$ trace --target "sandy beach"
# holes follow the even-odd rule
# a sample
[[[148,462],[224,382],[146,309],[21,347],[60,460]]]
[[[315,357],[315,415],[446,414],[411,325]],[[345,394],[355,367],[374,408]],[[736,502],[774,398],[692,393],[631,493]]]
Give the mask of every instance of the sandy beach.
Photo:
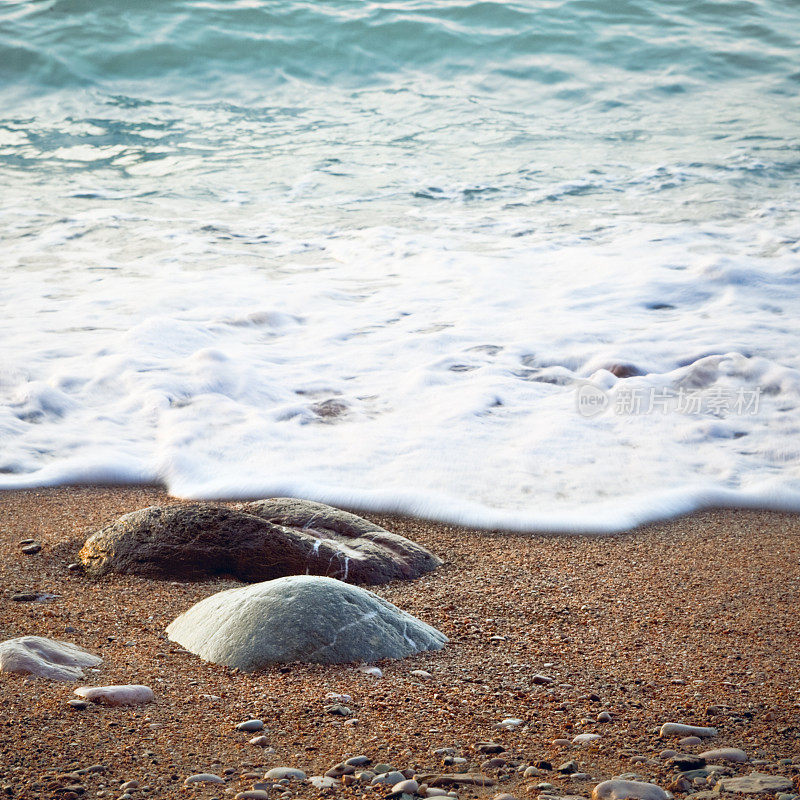
[[[98,672],[88,672],[87,684],[142,683],[154,689],[157,702],[140,708],[69,707],[75,685],[1,674],[0,783],[8,797],[121,796],[120,784],[138,780],[137,797],[217,797],[247,789],[271,766],[295,766],[314,776],[355,754],[423,774],[472,771],[488,775],[497,786],[458,788],[459,796],[588,795],[599,781],[629,772],[668,788],[675,774],[659,755],[666,747],[694,753],[710,746],[741,747],[756,764],[729,765],[734,774],[755,771],[792,777],[800,772],[798,593],[800,586],[800,518],[791,515],[728,510],[703,513],[609,538],[553,537],[468,530],[411,519],[367,514],[373,521],[423,544],[444,559],[444,566],[419,580],[372,587],[381,596],[440,629],[451,641],[442,651],[380,664],[382,679],[358,672],[357,667],[293,664],[250,675],[206,663],[165,639],[164,628],[175,616],[211,593],[240,584],[229,580],[183,583],[116,576],[94,581],[67,569],[87,535],[121,514],[147,505],[180,502],[157,489],[74,487],[0,494],[3,588],[0,639],[32,634],[70,641],[104,658]],[[657,735],[665,721],[715,726],[719,736],[688,749]],[[251,717],[263,718],[272,752],[252,744],[234,725]],[[327,692],[352,695],[350,721],[325,712]],[[224,776],[228,786],[182,787],[185,777],[202,771]],[[577,762],[578,779],[541,767],[538,775],[523,777],[523,768],[547,761],[554,768],[570,760]],[[503,746],[501,768],[488,766],[475,744],[490,741]],[[325,791],[347,796],[384,796],[358,783]],[[20,592],[47,592],[58,596],[44,603],[11,600]],[[433,751],[449,747],[467,762],[448,766]],[[553,743],[586,732],[602,734],[588,745]],[[307,784],[291,784],[292,796],[311,797],[321,793]],[[43,544],[40,553],[23,555],[19,542],[29,538]],[[495,727],[506,717],[524,721],[511,731]],[[609,711],[612,722],[596,722],[599,712]],[[431,678],[411,675],[422,668]]]

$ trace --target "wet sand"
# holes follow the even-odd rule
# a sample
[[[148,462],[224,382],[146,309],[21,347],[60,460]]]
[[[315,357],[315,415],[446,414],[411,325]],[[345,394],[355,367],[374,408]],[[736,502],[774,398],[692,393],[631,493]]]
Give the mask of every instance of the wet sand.
[[[241,584],[228,580],[182,583],[116,576],[94,581],[67,569],[87,535],[122,513],[156,503],[179,502],[156,488],[69,487],[0,494],[1,571],[0,640],[33,633],[72,642],[105,659],[98,673],[88,673],[88,684],[143,683],[155,690],[157,703],[139,708],[90,707],[76,712],[67,703],[76,685],[0,674],[0,783],[9,798],[69,797],[67,786],[83,787],[87,797],[120,797],[122,781],[140,781],[134,797],[228,797],[251,786],[256,774],[275,766],[296,765],[309,775],[322,773],[346,757],[359,754],[419,773],[481,771],[498,783],[495,787],[458,789],[459,796],[588,795],[599,780],[633,772],[666,788],[675,776],[658,754],[667,747],[694,753],[711,746],[740,746],[757,764],[731,765],[736,775],[756,771],[795,777],[800,771],[800,516],[731,510],[705,512],[611,537],[549,536],[477,531],[412,519],[370,514],[364,516],[431,549],[446,563],[422,579],[371,588],[380,595],[443,631],[451,639],[445,650],[381,664],[382,679],[359,673],[355,666],[287,665],[248,675],[206,663],[165,639],[164,628],[175,616],[213,592]],[[681,747],[656,735],[659,725],[672,721],[715,726],[720,734],[702,746]],[[272,753],[253,745],[233,726],[250,717],[263,718]],[[524,778],[520,768],[545,760],[555,767],[573,758],[586,777],[574,779],[542,768],[540,776]],[[354,724],[325,712],[327,692],[351,694]],[[474,744],[490,740],[503,745],[504,768],[484,767]],[[224,775],[229,785],[183,788],[184,778],[199,771]],[[386,791],[357,785],[330,790],[344,797],[382,797]],[[49,602],[16,602],[10,596],[31,590],[59,595]],[[552,744],[588,731],[602,736],[588,746]],[[434,749],[453,746],[466,764],[444,765]],[[19,542],[31,538],[44,545],[38,554],[23,555]],[[320,792],[305,784],[293,784],[292,797],[316,797]],[[508,716],[524,720],[515,730],[497,730],[494,726]],[[57,778],[100,763],[106,770]],[[602,710],[610,711],[612,723],[595,722]],[[410,675],[419,668],[432,673],[430,680]],[[549,686],[535,683],[537,673],[553,679]]]

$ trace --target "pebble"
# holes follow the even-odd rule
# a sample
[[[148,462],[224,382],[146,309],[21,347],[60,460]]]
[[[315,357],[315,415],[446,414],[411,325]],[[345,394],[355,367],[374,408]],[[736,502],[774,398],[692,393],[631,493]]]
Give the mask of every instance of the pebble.
[[[496,781],[487,776],[477,773],[449,773],[451,774],[440,775],[429,781],[429,785],[435,787],[456,786],[460,785],[467,786],[492,786],[496,785]]]
[[[667,800],[668,796],[664,790],[654,784],[636,781],[618,780],[612,779],[600,783],[593,789],[592,800]]]
[[[707,762],[714,761],[724,761],[736,763],[743,763],[747,762],[748,758],[746,754],[743,750],[736,748],[719,748],[706,751],[700,754]]]
[[[325,696],[326,699],[332,700],[344,703],[348,702],[352,702],[352,696],[348,694],[341,694],[333,692],[328,692]]]
[[[259,719],[250,719],[236,725],[236,730],[246,732],[256,732],[264,729],[264,722]]]
[[[705,766],[706,761],[702,756],[698,756],[691,754],[678,753],[667,761],[668,765],[676,767],[682,772],[700,769]]]
[[[269,744],[269,740],[267,736],[262,735],[254,737],[249,740],[249,744],[262,747],[267,747]]]
[[[415,677],[426,680],[433,678],[433,675],[429,672],[425,670],[417,669],[419,670],[413,670],[410,674]]]
[[[494,796],[493,800],[517,800],[515,796],[508,793],[501,793]]]
[[[89,705],[87,701],[83,700],[76,699],[72,699],[68,701],[68,705],[72,707],[75,710],[85,710]]]
[[[384,763],[380,762],[372,767],[372,771],[377,775],[379,775],[390,772],[393,769],[391,765]]]
[[[493,742],[478,742],[473,748],[478,752],[488,754],[493,754],[503,752],[506,748],[501,744]]]
[[[602,711],[597,715],[596,719],[598,723],[609,723],[613,720],[611,714],[607,711]]]
[[[381,669],[377,667],[369,666],[362,666],[358,668],[359,672],[378,678],[382,678],[383,674]]]
[[[371,785],[393,785],[405,780],[405,776],[399,771],[392,770],[385,772],[376,774],[376,777],[371,780]]]
[[[595,741],[601,738],[600,734],[589,733],[585,733],[576,735],[572,740],[572,744],[587,744],[591,742]]]
[[[524,769],[523,776],[524,778],[535,777],[541,775],[540,770],[535,766],[529,766]]]
[[[535,685],[548,685],[552,683],[554,679],[548,676],[540,674],[535,674],[531,679]]]
[[[36,542],[35,542],[21,546],[21,552],[27,555],[31,555],[39,553],[42,549],[42,545]]]
[[[419,791],[419,785],[417,781],[413,779],[407,779],[397,783],[392,786],[392,792],[400,794],[404,793],[415,794]]]
[[[279,781],[284,779],[293,780],[306,780],[306,774],[301,770],[290,767],[275,767],[265,773],[265,778]]]
[[[689,747],[698,745],[702,744],[702,740],[696,736],[688,736],[679,740],[678,744],[682,747]]]
[[[506,718],[501,721],[498,725],[498,727],[509,730],[513,730],[523,724],[523,720],[519,718]]]
[[[579,766],[577,762],[573,760],[571,760],[559,765],[556,769],[556,771],[563,774],[571,774],[579,771]]]
[[[135,780],[131,780],[122,784],[120,788],[123,791],[127,791],[131,789],[136,789],[140,787],[139,781]]]
[[[351,766],[358,767],[363,766],[367,766],[371,764],[371,760],[368,756],[362,755],[358,755],[346,759],[344,763]]]
[[[434,787],[429,787],[426,791],[426,797],[438,797],[449,796],[449,793],[445,790],[440,788]]]
[[[259,789],[252,789],[237,793],[235,796],[235,800],[269,800],[269,795],[267,791]]]
[[[111,686],[87,687],[80,687],[74,691],[76,695],[94,703],[112,706],[141,705],[154,702],[155,698],[153,691],[149,687],[142,685],[109,685]]]
[[[224,784],[225,782],[222,778],[216,775],[208,773],[198,773],[187,777],[184,781],[184,785],[191,785],[197,783]]]
[[[333,778],[328,776],[312,776],[307,779],[316,789],[328,789],[333,788],[337,785],[337,781]]]
[[[660,752],[659,756],[662,760],[666,760],[678,754],[676,750],[670,749],[665,749]]]
[[[558,738],[552,741],[552,745],[558,747],[566,747],[571,744],[570,740],[565,738]]]
[[[350,775],[355,773],[357,767],[342,762],[329,769],[325,774],[326,777],[333,778],[339,778],[345,775]]]
[[[325,711],[330,714],[342,716],[351,716],[353,712],[350,708],[340,703],[335,703],[331,705],[326,707]]]
[[[776,793],[791,791],[793,787],[792,781],[788,777],[756,773],[752,773],[749,775],[740,777],[724,778],[719,782],[718,787],[720,791],[741,794]]]
[[[709,738],[717,736],[717,729],[710,727],[701,727],[678,723],[664,723],[661,727],[659,737],[672,736],[695,736],[701,738]]]

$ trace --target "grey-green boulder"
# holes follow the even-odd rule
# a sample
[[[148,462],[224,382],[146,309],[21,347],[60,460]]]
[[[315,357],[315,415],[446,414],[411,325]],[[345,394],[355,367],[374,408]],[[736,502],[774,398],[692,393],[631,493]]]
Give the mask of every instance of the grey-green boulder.
[[[443,634],[371,592],[330,578],[317,576],[291,576],[217,593],[199,602],[171,623],[167,628],[168,638],[206,660],[251,672],[273,663],[300,661],[330,663],[369,662],[385,658],[401,658],[426,650],[440,650],[448,640]]]

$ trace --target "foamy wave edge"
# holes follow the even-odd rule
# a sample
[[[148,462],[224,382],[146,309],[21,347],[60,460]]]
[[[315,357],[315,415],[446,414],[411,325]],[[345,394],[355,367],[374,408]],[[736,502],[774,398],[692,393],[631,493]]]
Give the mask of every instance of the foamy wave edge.
[[[295,478],[267,482],[219,480],[197,484],[178,480],[166,481],[131,462],[103,466],[77,463],[53,465],[33,473],[0,476],[0,491],[25,490],[62,486],[93,485],[115,486],[158,485],[174,496],[188,500],[243,500],[290,496],[322,502],[355,511],[396,514],[470,528],[499,531],[603,536],[626,532],[647,524],[670,519],[713,508],[742,509],[800,513],[800,492],[780,481],[765,481],[746,489],[732,489],[710,483],[688,485],[657,492],[643,492],[570,507],[566,501],[562,511],[516,511],[493,508],[440,493],[413,489],[379,491],[354,489]]]

